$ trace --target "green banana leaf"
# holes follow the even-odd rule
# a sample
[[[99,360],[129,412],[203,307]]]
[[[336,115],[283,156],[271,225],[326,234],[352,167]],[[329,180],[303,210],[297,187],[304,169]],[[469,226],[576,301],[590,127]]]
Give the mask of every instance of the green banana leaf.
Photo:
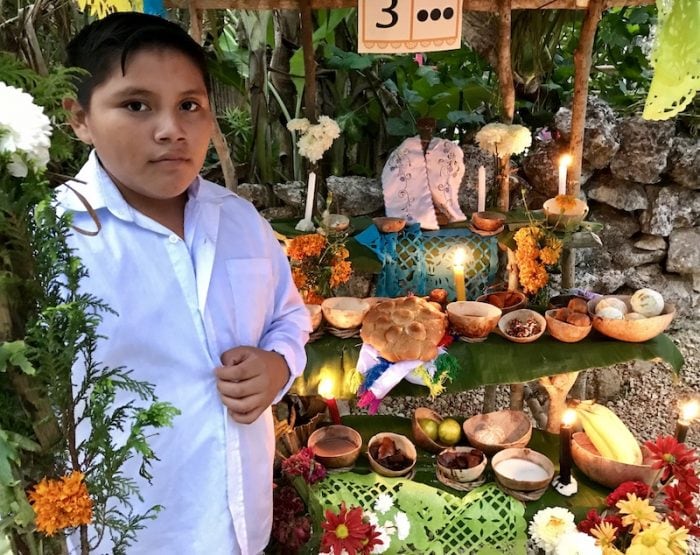
[[[542,377],[562,373],[609,366],[634,360],[650,360],[661,359],[668,363],[675,374],[679,374],[684,361],[680,352],[667,335],[662,334],[644,343],[632,343],[617,341],[603,336],[593,331],[586,339],[577,343],[562,343],[547,335],[532,343],[518,345],[492,333],[483,343],[466,343],[456,340],[447,351],[459,361],[461,370],[452,382],[447,384],[447,393],[454,393],[487,385],[521,383]],[[361,346],[361,338],[340,339],[330,334],[305,346],[308,359],[304,373],[293,385],[292,392],[301,395],[315,395],[321,377],[331,380],[334,385],[334,396],[338,398],[354,398],[360,378],[355,369]],[[428,394],[427,388],[409,383],[404,380],[389,393],[394,396],[424,396]]]

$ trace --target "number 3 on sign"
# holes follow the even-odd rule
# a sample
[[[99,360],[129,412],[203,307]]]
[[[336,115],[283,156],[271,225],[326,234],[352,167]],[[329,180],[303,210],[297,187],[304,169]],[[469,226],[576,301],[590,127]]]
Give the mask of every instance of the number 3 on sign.
[[[391,53],[420,52],[459,49],[461,44],[462,0],[358,0],[358,52]]]

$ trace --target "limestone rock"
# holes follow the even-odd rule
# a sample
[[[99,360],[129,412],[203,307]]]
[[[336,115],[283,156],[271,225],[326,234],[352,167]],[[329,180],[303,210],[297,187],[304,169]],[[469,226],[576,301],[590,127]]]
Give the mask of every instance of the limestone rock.
[[[652,251],[663,250],[667,250],[667,245],[665,239],[661,237],[654,235],[646,234],[642,234],[634,243],[634,247],[639,249]]]
[[[625,275],[623,271],[609,268],[596,268],[593,273],[586,271],[577,270],[575,278],[575,284],[578,288],[603,294],[612,294],[625,284]]]
[[[604,101],[594,96],[589,96],[586,113],[584,137],[583,158],[594,169],[606,168],[620,147],[616,125],[616,117],[611,107]],[[568,108],[560,108],[555,115],[555,125],[564,140],[569,141],[571,127],[572,111]]]
[[[604,228],[598,234],[603,242],[603,246],[607,249],[621,245],[626,244],[628,240],[640,230],[640,226],[637,218],[628,213],[603,204],[592,203],[590,212],[587,218],[589,220],[604,223]]]
[[[700,314],[700,294],[693,292],[693,281],[691,276],[682,276],[663,273],[661,267],[657,264],[625,269],[625,284],[627,293],[631,293],[636,290],[645,287],[651,288],[659,292],[666,302],[673,303],[677,309],[677,318],[684,317],[697,318]]]
[[[486,178],[486,204],[487,208],[496,206],[498,195],[496,184],[496,170],[494,158],[492,155],[482,150],[478,146],[471,144],[461,146],[464,153],[465,172],[458,195],[459,204],[462,210],[467,214],[477,210],[477,196],[478,170],[480,166],[484,166]]]
[[[685,187],[696,190],[700,189],[700,138],[680,137],[677,136],[674,140],[674,145],[669,157],[670,177],[679,184]]]
[[[304,210],[306,195],[307,183],[300,181],[289,181],[284,183],[280,183],[273,185],[273,192],[285,205]]]
[[[668,237],[675,228],[693,227],[700,216],[700,196],[695,191],[677,185],[663,186],[646,186],[650,206],[642,213],[640,220],[643,232],[664,237]]]
[[[594,177],[587,185],[586,190],[588,197],[618,209],[629,212],[646,209],[648,205],[648,200],[645,189],[642,185],[622,179],[620,179],[607,172],[601,172]]]
[[[380,180],[376,179],[358,176],[349,176],[343,177],[329,176],[326,183],[329,191],[333,197],[333,211],[350,216],[356,216],[370,214],[382,209],[384,205]]]
[[[349,296],[363,298],[370,296],[373,282],[373,274],[357,273],[353,272],[348,282],[339,286],[335,293],[338,296]]]
[[[591,373],[593,380],[594,394],[593,398],[599,401],[608,401],[617,397],[621,390],[623,381],[622,374],[617,367],[604,367],[598,368],[595,372]]]
[[[611,161],[610,168],[613,174],[619,178],[646,184],[658,183],[667,166],[668,156],[673,143],[674,127],[674,121],[647,121],[638,116],[632,116],[621,119],[618,125],[618,132],[620,143],[620,148]]]
[[[259,210],[270,207],[272,203],[273,197],[271,189],[267,185],[254,183],[242,183],[238,185],[237,194],[243,198],[249,201]]]
[[[613,252],[615,263],[622,268],[631,268],[641,266],[648,264],[661,262],[666,257],[666,249],[653,250],[645,250],[634,247],[634,241],[627,241],[614,250]]]
[[[674,230],[669,237],[669,242],[668,257],[666,265],[666,271],[683,274],[692,274],[700,272],[700,227]]]
[[[281,219],[286,219],[300,217],[303,215],[303,209],[299,208],[300,207],[295,208],[291,206],[281,206],[279,207],[272,207],[261,210],[260,212],[263,217],[269,221]]]
[[[556,197],[558,190],[558,184],[557,171],[558,173],[557,161],[564,152],[564,148],[552,140],[548,142],[537,142],[524,158],[522,162],[522,166],[525,174],[533,189],[548,198]]]

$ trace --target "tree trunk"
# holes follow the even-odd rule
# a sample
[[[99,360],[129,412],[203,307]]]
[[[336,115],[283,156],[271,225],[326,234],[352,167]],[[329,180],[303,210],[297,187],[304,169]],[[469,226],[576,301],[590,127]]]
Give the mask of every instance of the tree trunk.
[[[578,372],[571,372],[569,373],[540,378],[539,382],[547,392],[549,397],[549,403],[546,430],[551,433],[558,433],[560,427],[563,414],[566,409],[566,402],[567,396],[577,377]]]

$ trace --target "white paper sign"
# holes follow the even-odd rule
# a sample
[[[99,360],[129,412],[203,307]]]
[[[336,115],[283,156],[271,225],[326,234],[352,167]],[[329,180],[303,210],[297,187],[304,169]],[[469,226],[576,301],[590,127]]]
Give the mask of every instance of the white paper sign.
[[[458,49],[461,45],[462,15],[462,0],[358,0],[358,53],[402,53],[436,51]]]

